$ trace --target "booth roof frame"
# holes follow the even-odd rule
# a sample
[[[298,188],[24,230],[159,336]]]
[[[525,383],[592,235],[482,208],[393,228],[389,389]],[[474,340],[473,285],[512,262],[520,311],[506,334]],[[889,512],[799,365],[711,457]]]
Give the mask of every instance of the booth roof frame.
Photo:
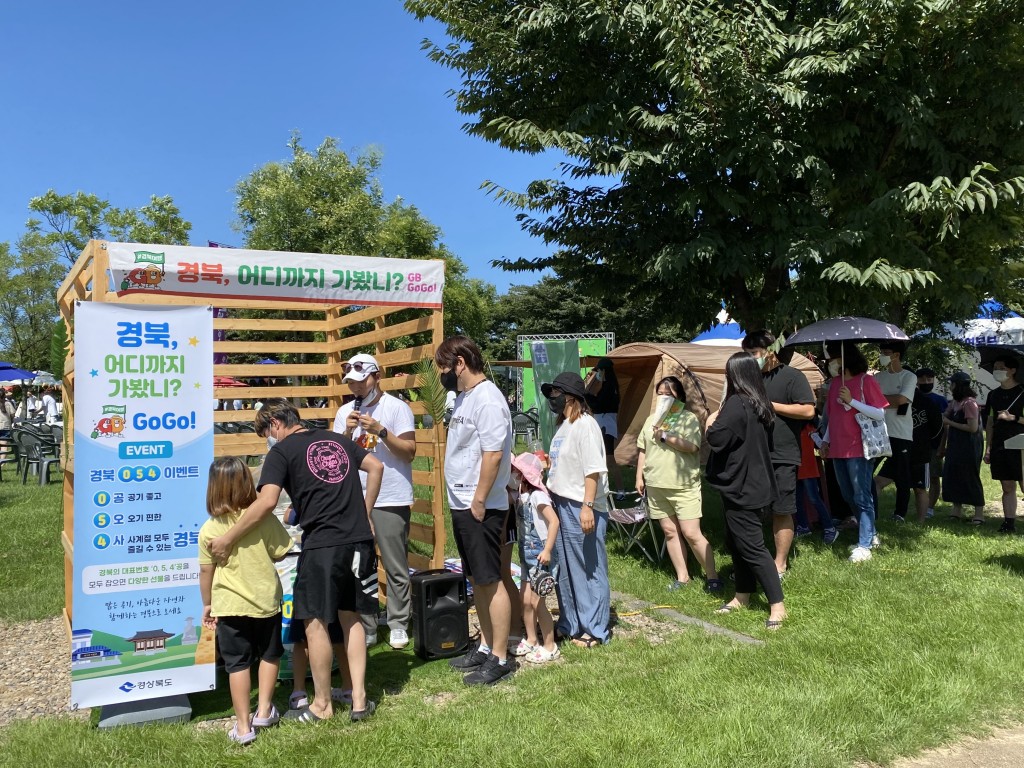
[[[160,302],[169,305],[185,305],[256,310],[292,310],[309,313],[324,313],[324,319],[268,319],[214,318],[214,330],[301,331],[324,333],[324,342],[267,341],[263,342],[214,341],[213,353],[326,353],[327,364],[281,364],[273,366],[273,377],[265,364],[218,364],[213,367],[217,376],[279,378],[303,376],[327,376],[327,385],[212,388],[215,399],[282,397],[327,397],[326,408],[299,408],[301,419],[332,419],[349,389],[342,381],[341,363],[356,351],[371,346],[384,374],[379,386],[383,390],[415,389],[422,384],[417,375],[387,376],[388,369],[413,364],[423,359],[431,359],[443,338],[443,309],[422,309],[424,316],[388,326],[387,315],[417,307],[393,306],[354,308],[343,304],[222,298],[212,294],[187,296],[160,295]],[[62,379],[66,448],[62,457],[63,495],[63,526],[61,541],[65,554],[65,625],[70,634],[73,607],[74,499],[74,313],[77,302],[104,302],[130,305],[151,304],[154,297],[143,294],[117,295],[109,286],[109,261],[106,241],[90,240],[56,293],[59,308],[69,340]],[[446,543],[443,464],[446,435],[444,426],[436,421],[430,429],[416,429],[417,456],[431,458],[431,469],[413,471],[413,485],[431,489],[430,500],[417,499],[413,506],[414,519],[410,527],[410,540],[426,544],[432,555],[409,552],[410,565],[416,569],[443,568]],[[214,435],[214,455],[261,455],[267,452],[266,440],[252,433]],[[419,333],[430,333],[430,343],[388,353],[387,340]],[[252,421],[254,411],[214,411],[214,423]],[[375,329],[344,338],[346,328],[371,321]],[[423,400],[409,403],[415,415],[427,414]],[[380,570],[380,583],[385,585],[385,574]],[[429,516],[430,524],[417,521]]]

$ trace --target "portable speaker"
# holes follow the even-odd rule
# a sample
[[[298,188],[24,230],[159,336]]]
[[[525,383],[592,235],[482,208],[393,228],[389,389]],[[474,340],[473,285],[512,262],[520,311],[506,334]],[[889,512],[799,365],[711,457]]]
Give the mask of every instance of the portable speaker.
[[[457,656],[465,653],[469,646],[468,603],[465,578],[462,574],[440,569],[423,571],[413,574],[411,578],[411,589],[414,648],[416,654],[426,660]]]

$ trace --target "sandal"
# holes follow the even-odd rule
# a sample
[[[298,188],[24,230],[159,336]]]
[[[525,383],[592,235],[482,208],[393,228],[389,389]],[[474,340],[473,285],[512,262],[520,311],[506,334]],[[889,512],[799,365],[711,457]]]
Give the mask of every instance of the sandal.
[[[985,519],[973,518],[968,522],[973,526],[981,526],[985,524]]]
[[[579,648],[591,649],[602,644],[602,643],[599,639],[583,635],[572,639],[572,643]]]
[[[783,620],[772,620],[768,619],[770,620],[766,620],[765,625],[767,630],[773,631],[777,630],[781,628],[783,624]]]
[[[746,607],[739,604],[734,605],[729,603],[724,603],[721,607],[715,610],[715,614],[727,614],[741,610]]]
[[[719,578],[707,579],[705,586],[705,592],[712,593],[716,593],[721,592],[724,588],[724,584],[723,580]]]
[[[256,731],[251,729],[249,733],[242,735],[238,735],[237,725],[235,725],[228,734],[228,738],[233,742],[243,746],[250,744],[256,740]]]
[[[270,710],[268,717],[264,718],[259,718],[255,712],[250,716],[250,725],[254,728],[268,728],[278,724],[281,718],[276,706],[272,704]]]
[[[290,711],[285,715],[285,719],[298,721],[298,722],[310,724],[316,724],[324,721],[325,719],[315,714],[308,705],[300,709]]]

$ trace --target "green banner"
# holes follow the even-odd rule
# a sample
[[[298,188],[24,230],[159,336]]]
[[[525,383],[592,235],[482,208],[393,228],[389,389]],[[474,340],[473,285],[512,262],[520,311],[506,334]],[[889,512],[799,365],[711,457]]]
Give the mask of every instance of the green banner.
[[[531,354],[534,377],[535,393],[540,421],[540,434],[546,453],[556,430],[556,417],[551,411],[541,391],[541,385],[552,381],[560,373],[566,371],[578,372],[580,361],[579,345],[577,340],[568,340],[564,341],[539,341],[531,343]]]

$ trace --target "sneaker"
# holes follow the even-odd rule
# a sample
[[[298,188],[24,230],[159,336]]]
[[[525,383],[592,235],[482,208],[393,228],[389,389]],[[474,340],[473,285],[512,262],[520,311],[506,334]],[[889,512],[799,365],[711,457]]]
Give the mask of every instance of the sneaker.
[[[872,554],[870,549],[858,546],[854,549],[849,558],[849,561],[853,563],[859,563],[872,559]]]
[[[526,661],[536,664],[542,664],[558,660],[561,656],[560,651],[557,647],[552,651],[548,651],[542,646],[537,646],[532,652],[526,655]]]
[[[823,533],[823,543],[827,545],[831,545],[837,540],[839,533],[838,529],[834,527],[826,528]]]
[[[390,633],[389,644],[393,649],[403,649],[407,647],[409,643],[409,637],[407,631],[404,629],[392,629]]]
[[[272,704],[268,717],[264,718],[260,718],[254,712],[250,718],[250,725],[254,728],[268,728],[278,724],[281,718],[279,713],[275,706]]]
[[[490,654],[480,652],[478,643],[471,646],[470,650],[463,656],[453,659],[449,661],[449,666],[454,669],[467,672],[474,670],[481,666],[490,658]]]
[[[935,514],[935,512],[934,508],[928,508],[926,512],[926,518],[933,518]]]
[[[525,656],[532,652],[536,648],[521,637],[517,642],[513,647],[511,638],[510,637],[509,647],[510,645],[509,652],[518,657]]]
[[[812,530],[809,526],[797,525],[794,532],[795,537],[805,537],[811,535]]]
[[[897,523],[906,523],[905,516],[897,514],[893,514],[893,521]]]
[[[881,544],[879,536],[877,534],[872,537],[871,544],[871,549],[880,548]]]
[[[1009,518],[1004,518],[1003,522],[998,530],[999,533],[1006,534],[1011,534],[1015,533],[1015,519]]]
[[[352,710],[350,713],[350,722],[356,722],[366,720],[374,714],[376,707],[375,701],[367,700],[365,708],[361,710]]]
[[[368,648],[376,645],[378,641],[378,637],[376,632],[372,633],[365,634],[365,643]]]
[[[487,661],[475,671],[471,672],[464,677],[464,683],[471,686],[482,685],[493,685],[512,675],[514,671],[514,663],[511,659],[507,659],[504,665],[500,663],[496,656],[490,655]]]
[[[249,733],[243,735],[239,735],[236,724],[228,734],[228,738],[235,743],[244,746],[250,744],[256,740],[256,731],[251,729]]]

